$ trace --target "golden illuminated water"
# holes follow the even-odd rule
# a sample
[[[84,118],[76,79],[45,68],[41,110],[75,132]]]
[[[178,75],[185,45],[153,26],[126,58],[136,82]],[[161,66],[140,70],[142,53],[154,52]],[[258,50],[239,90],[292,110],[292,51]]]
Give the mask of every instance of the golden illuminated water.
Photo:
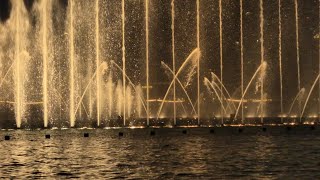
[[[284,95],[287,65],[282,52],[289,43],[297,45],[293,48],[297,55],[297,80],[299,92],[293,104],[295,108],[299,102],[299,110],[295,112],[301,117],[305,110],[307,105],[301,107],[303,83],[300,76],[304,72],[300,63],[300,54],[302,59],[304,54],[300,49],[299,41],[303,42],[303,34],[299,37],[299,12],[303,10],[299,5],[300,1],[296,0],[292,1],[292,9],[295,13],[295,17],[291,21],[295,20],[295,39],[291,42],[283,41],[286,36],[282,31],[285,21],[282,1],[280,0],[275,8],[278,12],[278,23],[273,26],[278,28],[278,36],[273,43],[277,44],[279,57],[275,60],[267,59],[268,54],[264,47],[271,40],[263,35],[269,29],[264,26],[264,18],[270,18],[264,8],[268,6],[266,1],[260,0],[257,5],[259,16],[256,23],[247,27],[256,26],[260,31],[259,43],[260,49],[258,56],[250,57],[250,46],[244,47],[251,37],[245,33],[247,25],[244,20],[253,12],[246,12],[244,1],[240,0],[240,24],[235,24],[235,28],[240,32],[240,54],[241,76],[240,88],[231,93],[226,88],[223,83],[229,88],[228,74],[225,68],[231,64],[225,64],[225,53],[229,53],[229,47],[225,46],[228,39],[224,35],[230,31],[228,23],[224,24],[224,17],[228,16],[224,2],[220,0],[214,10],[219,11],[219,24],[211,29],[200,29],[208,26],[205,15],[208,9],[198,0],[191,2],[196,11],[189,17],[194,23],[189,26],[193,34],[185,36],[174,27],[183,22],[180,16],[175,16],[181,10],[185,10],[178,1],[171,0],[171,5],[168,9],[167,19],[172,21],[163,25],[171,35],[164,44],[168,43],[172,51],[172,65],[162,64],[170,72],[168,76],[171,82],[164,98],[156,97],[162,92],[155,87],[155,93],[151,87],[158,84],[150,79],[154,69],[154,62],[158,62],[158,67],[161,59],[156,59],[158,53],[150,54],[159,50],[152,38],[158,27],[157,15],[153,17],[154,3],[148,0],[143,1],[145,6],[139,10],[142,15],[138,17],[130,12],[126,14],[134,3],[127,6],[128,1],[122,0],[113,6],[99,0],[95,0],[87,9],[82,7],[85,3],[69,0],[61,12],[53,12],[52,8],[59,8],[62,4],[56,4],[49,0],[42,0],[34,3],[33,10],[28,9],[24,2],[12,1],[11,17],[5,22],[1,22],[0,28],[8,31],[8,42],[0,42],[1,76],[0,87],[10,93],[13,97],[3,97],[0,102],[15,102],[9,106],[14,108],[17,127],[21,127],[21,123],[27,122],[33,110],[39,108],[38,114],[43,115],[43,121],[44,127],[50,126],[49,121],[54,123],[58,116],[70,122],[70,126],[74,127],[77,120],[81,121],[92,120],[99,126],[103,123],[115,119],[118,115],[123,117],[123,125],[127,125],[130,119],[146,118],[146,125],[149,125],[150,118],[157,113],[157,117],[173,117],[175,125],[181,109],[185,112],[181,117],[190,116],[197,119],[199,125],[201,116],[206,117],[205,113],[200,114],[206,102],[205,92],[201,89],[202,85],[201,75],[210,75],[210,71],[217,73],[219,82],[210,81],[219,96],[218,106],[212,109],[221,107],[222,123],[226,118],[226,112],[234,110],[232,106],[237,106],[239,102],[234,96],[239,96],[241,87],[241,97],[248,96],[249,93],[245,91],[245,70],[250,71],[250,62],[244,55],[248,50],[248,57],[257,63],[260,57],[260,67],[267,61],[278,61],[279,67],[271,67],[279,73],[279,77],[274,77],[276,86],[280,82],[280,89],[269,93],[268,98],[280,107],[281,119],[286,111],[284,105],[293,98]],[[261,79],[257,81],[256,87],[259,91],[259,101],[253,101],[260,104],[258,113],[262,123],[265,115],[267,105],[265,89],[273,87],[266,84],[263,77],[265,70],[261,71]],[[211,58],[206,51],[212,45],[218,45],[219,53],[218,68],[205,71],[206,67],[201,67],[200,58]],[[184,52],[187,46],[175,46],[184,38],[190,38],[195,49],[189,56],[182,66],[178,67],[177,59],[178,51]],[[132,37],[132,18],[137,20],[141,23],[136,27],[143,37],[137,43]],[[207,43],[205,38],[210,31],[219,32],[219,38]],[[135,67],[140,70],[132,69],[131,62],[127,61],[128,56],[139,59]],[[98,69],[102,62],[108,62],[108,70],[104,73]],[[240,102],[242,122],[245,118],[244,105],[245,99]],[[172,111],[162,104],[167,102],[173,102],[173,113],[162,113]],[[60,24],[55,21],[56,16],[67,17]],[[131,52],[136,46],[142,48],[139,55]],[[115,61],[119,64],[120,70],[111,68]],[[192,68],[186,67],[189,61],[194,61]],[[178,90],[181,85],[183,93],[181,97]],[[7,86],[13,86],[13,93]],[[10,60],[7,64],[3,59],[6,58]],[[110,14],[115,14],[114,18],[109,18]],[[169,83],[164,80],[160,85]],[[183,100],[184,93],[188,99]],[[174,95],[170,99],[168,93]],[[233,40],[238,44],[237,37]],[[203,49],[204,57],[200,56]],[[187,72],[180,73],[184,68]],[[197,79],[192,78],[197,73]],[[252,108],[249,102],[247,108]],[[61,106],[62,102],[68,107]],[[165,75],[161,73],[157,78]],[[197,90],[190,88],[197,86]],[[156,103],[161,101],[160,107]],[[320,109],[320,97],[318,103]],[[150,95],[155,96],[152,100]],[[36,71],[32,73],[33,67]],[[13,27],[8,28],[7,24]],[[88,20],[83,19],[88,16]],[[169,54],[164,52],[164,56]]]

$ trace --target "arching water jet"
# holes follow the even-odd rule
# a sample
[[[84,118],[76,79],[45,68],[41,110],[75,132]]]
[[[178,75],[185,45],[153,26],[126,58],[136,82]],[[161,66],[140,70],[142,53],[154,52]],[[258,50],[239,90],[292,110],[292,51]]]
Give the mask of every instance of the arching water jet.
[[[159,119],[160,115],[161,112],[165,101],[168,95],[170,90],[176,79],[181,72],[189,61],[192,60],[197,60],[195,61],[199,60],[200,50],[196,48],[197,49],[194,49],[184,62],[179,69],[175,74],[172,81],[171,82],[163,99],[160,106],[158,111],[157,114],[157,119]],[[192,57],[195,56],[197,57]]]
[[[88,89],[92,83],[95,77],[97,76],[98,72],[98,71],[102,70],[100,71],[106,71],[108,67],[106,62],[102,62],[104,63],[101,63],[99,67],[98,67],[90,80],[85,89],[79,101],[79,102],[76,107],[75,110],[74,115],[73,113],[74,119],[80,106],[86,93]]]
[[[311,95],[311,94],[313,91],[315,87],[316,83],[318,83],[318,82],[320,78],[320,73],[315,80],[311,88],[306,100],[301,113],[300,118],[300,124],[302,122],[302,118],[304,114],[305,110],[306,107],[309,101],[309,99]]]
[[[228,108],[229,108],[231,112],[232,110],[232,106],[233,105],[235,104],[233,103],[235,102],[231,101],[229,102],[227,98],[223,92],[223,90],[219,88],[221,88],[221,84],[220,87],[216,82],[212,81],[210,81],[211,87],[213,88],[217,88],[217,89],[221,95],[221,91],[223,95],[222,96],[221,100],[223,103],[223,100],[225,100],[227,105],[225,108],[227,112]],[[234,106],[234,112],[235,110],[236,112],[236,107]],[[231,96],[230,98],[229,96],[230,100],[232,100]],[[230,104],[231,104],[232,104],[231,106]]]
[[[204,82],[205,86],[207,86],[208,89],[210,89],[209,87],[214,90],[214,92],[218,99],[221,105],[221,107],[225,114],[227,114],[227,112],[223,104],[222,98],[216,90],[211,82],[206,78],[204,78]],[[222,123],[223,125],[223,120]]]
[[[190,104],[192,108],[194,113],[197,114],[196,109],[195,111],[195,107],[192,102],[191,99],[183,85],[178,77],[176,79],[180,86],[184,92],[186,96],[187,97]],[[162,61],[161,64],[165,69],[167,69],[174,77],[174,73],[169,66]]]
[[[260,71],[265,71],[267,66],[267,63],[264,61],[259,67],[254,74],[248,84],[245,90],[243,95],[242,96],[238,106],[237,110],[235,114],[235,117],[236,119],[241,105],[243,102],[243,100],[248,90],[254,79]]]
[[[222,87],[224,89],[219,89],[222,91],[223,94],[223,90],[225,91],[230,99],[232,99],[232,98],[229,92],[224,85],[217,75],[215,73],[211,72],[212,78],[214,82],[214,80],[218,80],[218,82],[219,82],[221,87],[220,88]],[[236,107],[233,101],[232,104],[234,108],[235,110],[236,108]]]
[[[290,116],[294,105],[297,100],[301,98],[304,94],[305,92],[305,88],[302,88],[297,94],[294,99],[290,107],[288,114]]]

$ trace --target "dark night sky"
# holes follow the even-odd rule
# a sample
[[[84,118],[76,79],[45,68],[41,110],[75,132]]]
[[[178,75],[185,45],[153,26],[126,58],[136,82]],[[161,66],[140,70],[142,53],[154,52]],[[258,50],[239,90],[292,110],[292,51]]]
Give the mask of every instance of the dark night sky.
[[[11,10],[11,5],[10,0],[1,0],[0,3],[0,17],[1,21],[4,21],[9,18],[10,8]]]

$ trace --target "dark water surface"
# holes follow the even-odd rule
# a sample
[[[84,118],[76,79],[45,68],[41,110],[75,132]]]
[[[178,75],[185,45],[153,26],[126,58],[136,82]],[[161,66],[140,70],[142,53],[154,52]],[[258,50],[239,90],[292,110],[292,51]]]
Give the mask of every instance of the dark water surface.
[[[26,130],[0,131],[0,178],[41,178],[46,179],[59,178],[90,178],[117,179],[121,178],[134,179],[210,179],[221,178],[225,179],[254,178],[266,178],[313,179],[320,178],[320,126],[313,130],[309,127],[294,127],[290,129],[283,127],[268,127],[265,132],[259,127],[244,127],[240,133],[238,128],[224,127],[226,128],[216,128],[210,133],[211,128],[171,129],[155,129],[155,136],[150,136],[151,129],[104,129],[82,130],[77,129],[28,131]],[[11,141],[3,141],[6,134],[11,136]],[[83,132],[89,132],[89,138],[83,138]],[[45,134],[50,134],[52,139],[45,139]],[[119,132],[124,132],[123,138],[118,136]]]

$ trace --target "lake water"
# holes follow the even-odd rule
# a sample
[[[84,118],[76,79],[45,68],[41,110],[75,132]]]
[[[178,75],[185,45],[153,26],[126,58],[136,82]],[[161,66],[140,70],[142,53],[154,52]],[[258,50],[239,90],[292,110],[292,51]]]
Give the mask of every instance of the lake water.
[[[132,179],[202,179],[221,178],[225,179],[254,178],[264,178],[313,179],[320,178],[320,127],[316,126],[314,130],[307,126],[288,128],[284,127],[267,127],[265,133],[261,127],[243,127],[241,132],[238,127],[208,128],[193,128],[185,129],[181,128],[145,129],[92,129],[38,130],[32,131],[24,130],[0,131],[0,178],[41,178],[46,179],[59,178],[90,178],[117,179],[121,178]],[[5,135],[10,135],[11,139],[7,141],[3,140]],[[85,132],[89,132],[89,138],[82,137]],[[45,139],[45,134],[51,134],[51,139]],[[123,132],[123,136],[119,138],[119,132]],[[155,135],[150,135],[151,131],[155,131]]]

